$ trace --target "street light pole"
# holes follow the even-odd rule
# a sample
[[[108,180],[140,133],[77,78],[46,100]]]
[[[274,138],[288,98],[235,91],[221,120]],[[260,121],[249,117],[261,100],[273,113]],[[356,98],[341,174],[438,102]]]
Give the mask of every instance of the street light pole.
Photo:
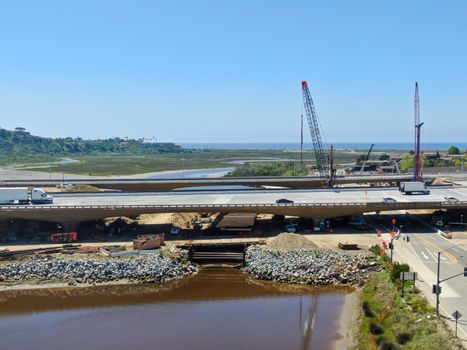
[[[439,316],[439,307],[440,299],[439,301],[440,289],[440,260],[441,252],[438,252],[437,257],[437,275],[436,294],[436,312],[438,318]]]
[[[436,294],[436,314],[438,318],[439,316],[439,308],[440,300],[439,296],[440,292],[440,283],[450,279],[461,275],[462,273],[465,277],[466,276],[465,272],[467,268],[465,266],[464,268],[464,272],[444,279],[440,281],[440,262],[441,254],[451,249],[461,246],[467,245],[467,243],[462,243],[464,244],[460,244],[452,246],[442,251],[438,251],[437,256],[437,278],[435,294]]]

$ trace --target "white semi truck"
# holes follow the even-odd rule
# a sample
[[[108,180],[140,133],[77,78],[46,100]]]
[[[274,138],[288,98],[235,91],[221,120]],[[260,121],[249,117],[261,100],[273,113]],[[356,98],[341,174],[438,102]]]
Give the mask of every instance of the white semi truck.
[[[417,194],[421,194],[426,195],[430,194],[430,192],[427,188],[424,182],[401,182],[399,186],[399,190],[403,193],[408,195]]]
[[[49,204],[53,203],[53,197],[49,195],[43,190],[38,188],[18,187],[7,187],[5,188],[0,188],[0,205],[17,204]]]

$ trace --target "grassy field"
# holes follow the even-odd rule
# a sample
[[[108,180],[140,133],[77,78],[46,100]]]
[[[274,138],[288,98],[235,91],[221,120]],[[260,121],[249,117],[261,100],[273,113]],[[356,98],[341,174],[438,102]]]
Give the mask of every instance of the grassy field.
[[[111,155],[97,155],[77,157],[73,157],[78,163],[62,165],[55,165],[50,168],[54,172],[59,172],[89,175],[125,175],[160,171],[190,169],[211,168],[221,168],[234,167],[237,165],[230,163],[247,160],[267,163],[270,161],[291,161],[295,160],[298,166],[300,158],[300,153],[289,150],[271,150],[265,149],[253,150],[232,150],[211,149],[207,150],[195,150],[191,152],[180,154],[180,153],[153,155],[121,155],[117,154]],[[360,153],[336,152],[335,160],[336,164],[352,163]],[[304,164],[310,166],[314,166],[314,153],[309,150],[304,153]],[[48,167],[38,167],[30,166],[24,169],[27,170],[48,171]]]
[[[373,341],[379,349],[399,349],[428,350],[441,349],[446,350],[463,349],[458,339],[454,337],[453,333],[442,321],[437,319],[435,311],[417,289],[414,289],[411,282],[406,282],[404,299],[401,295],[399,283],[396,281],[394,272],[392,280],[389,269],[393,269],[392,265],[386,264],[387,269],[376,274],[363,289],[362,298],[363,305],[362,310],[363,312],[357,346],[353,349],[373,349]]]

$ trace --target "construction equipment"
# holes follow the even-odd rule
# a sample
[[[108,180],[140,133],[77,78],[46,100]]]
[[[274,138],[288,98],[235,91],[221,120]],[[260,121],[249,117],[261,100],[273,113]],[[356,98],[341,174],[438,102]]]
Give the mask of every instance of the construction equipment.
[[[165,235],[163,234],[155,234],[151,235],[138,235],[136,239],[133,240],[133,249],[136,250],[148,250],[152,249],[159,248],[163,245],[164,245],[164,241]]]
[[[370,147],[366,156],[364,160],[363,161],[362,166],[360,170],[360,173],[361,175],[364,170],[366,163],[369,159],[369,157],[373,148],[375,145],[376,144],[371,144],[371,147]]]
[[[76,232],[67,232],[65,233],[52,233],[48,235],[48,238],[49,242],[54,243],[68,243],[77,242],[78,238],[78,233]]]
[[[314,151],[318,169],[320,176],[325,182],[328,187],[332,186],[332,175],[333,171],[331,170],[330,163],[329,155],[326,149],[324,148],[321,136],[320,127],[317,116],[313,101],[307,83],[304,79],[301,84],[302,84],[303,101],[313,144]]]
[[[414,181],[418,182],[422,181],[421,167],[420,148],[420,136],[421,128],[424,123],[420,123],[420,105],[418,87],[418,82],[416,82],[415,85],[414,109],[415,131],[415,162]]]

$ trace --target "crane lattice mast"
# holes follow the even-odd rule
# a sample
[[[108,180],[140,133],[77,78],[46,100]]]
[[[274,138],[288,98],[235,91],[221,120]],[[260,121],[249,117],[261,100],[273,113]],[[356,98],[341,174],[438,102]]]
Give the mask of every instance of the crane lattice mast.
[[[416,82],[415,85],[414,109],[415,133],[415,162],[414,181],[422,181],[421,167],[420,146],[420,137],[421,127],[424,123],[420,123],[420,104],[418,86],[418,82]]]
[[[330,176],[329,156],[323,145],[320,129],[316,112],[312,98],[306,81],[302,81],[303,100],[306,114],[310,131],[315,155],[318,169],[321,178],[329,182],[331,175]]]

